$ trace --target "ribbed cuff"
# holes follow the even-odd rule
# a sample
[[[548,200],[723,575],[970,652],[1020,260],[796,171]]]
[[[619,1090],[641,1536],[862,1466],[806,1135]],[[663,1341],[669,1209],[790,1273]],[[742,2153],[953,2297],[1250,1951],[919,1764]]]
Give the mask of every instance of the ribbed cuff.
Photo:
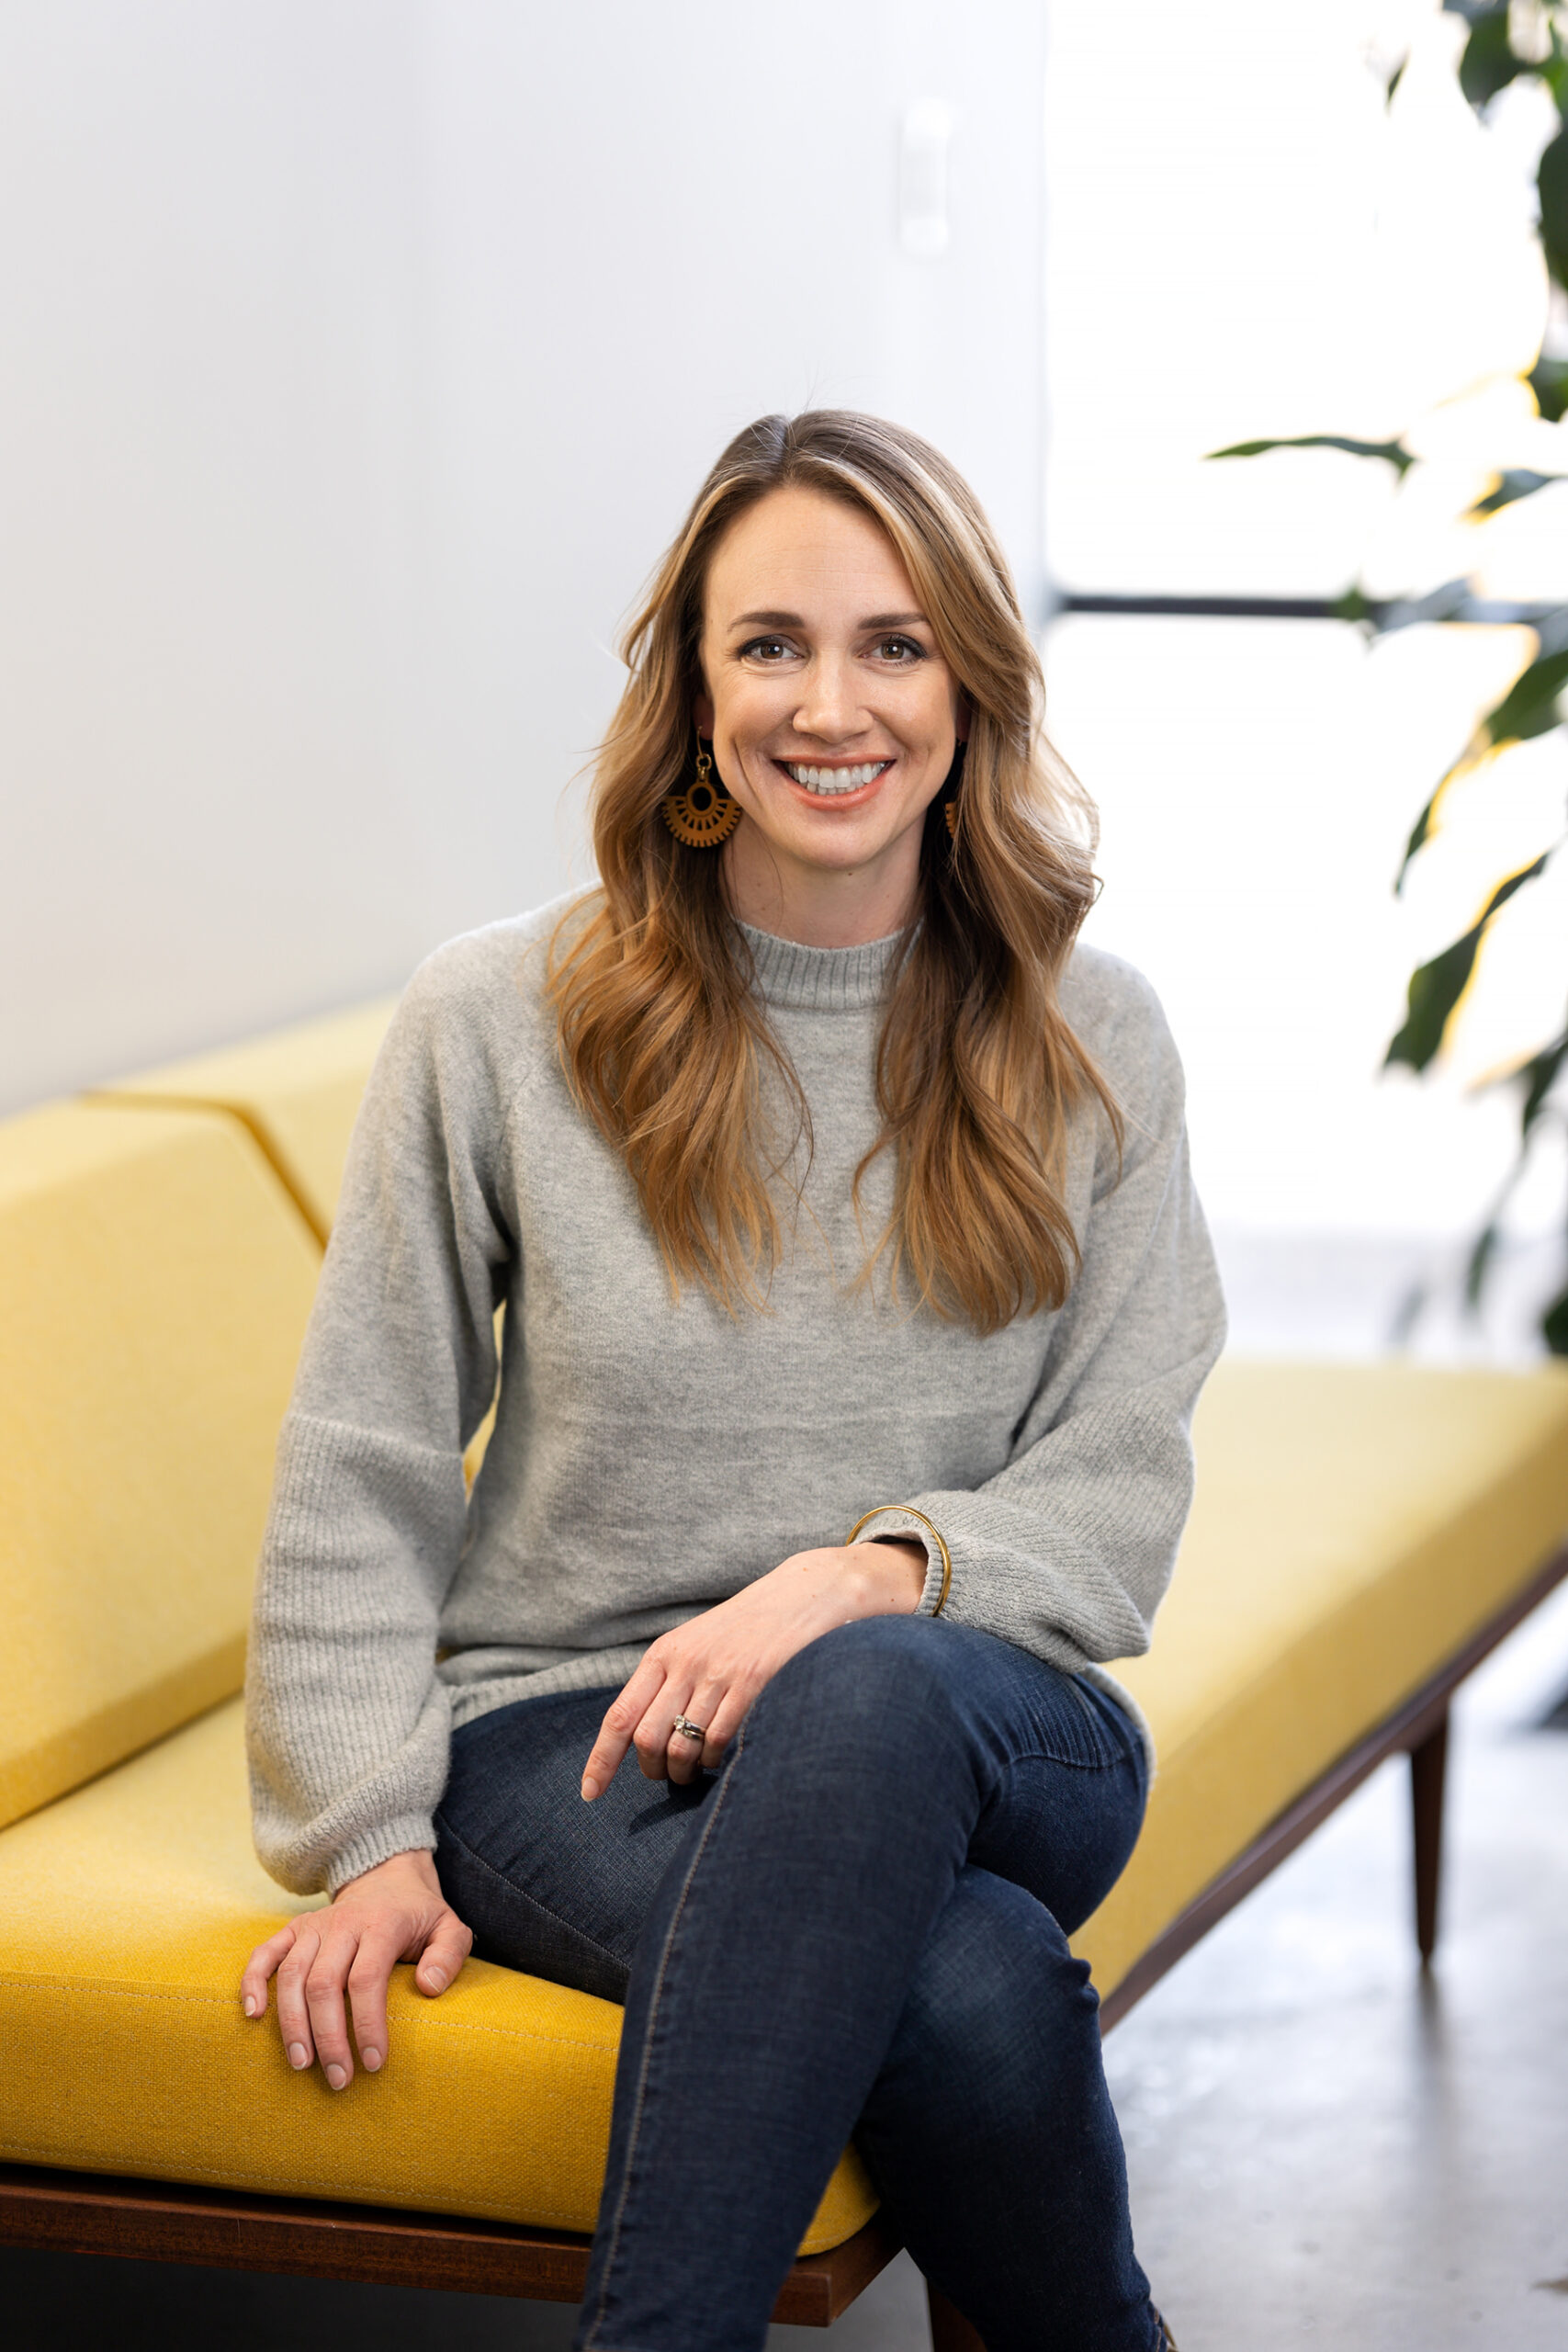
[[[431,1817],[410,1814],[360,1832],[335,1856],[326,1873],[326,1890],[332,1897],[348,1882],[398,1854],[408,1851],[434,1851],[437,1841]]]
[[[926,1554],[928,1574],[915,1614],[934,1615],[943,1600],[943,1587],[949,1577],[949,1566],[931,1529],[905,1506],[885,1506],[871,1512],[860,1525],[856,1541],[912,1540],[920,1543]],[[951,1606],[950,1589],[946,1600]]]

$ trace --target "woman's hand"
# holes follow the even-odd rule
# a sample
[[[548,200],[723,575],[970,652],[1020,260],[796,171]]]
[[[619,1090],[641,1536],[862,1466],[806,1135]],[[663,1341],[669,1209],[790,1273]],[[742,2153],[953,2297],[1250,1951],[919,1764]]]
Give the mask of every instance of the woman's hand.
[[[361,2064],[373,2074],[384,2064],[388,2049],[387,1996],[391,1968],[400,1961],[418,1961],[414,1983],[428,1996],[439,1996],[460,1971],[472,1945],[472,1933],[444,1901],[432,1856],[425,1850],[398,1854],[344,1885],[330,1906],[300,1914],[251,1953],[241,1980],[244,2014],[259,2019],[267,2012],[267,1982],[276,1973],[278,2025],[291,2064],[301,2071],[319,2056],[329,2086],[344,2089],[355,2073],[344,2003],[346,1989]]]
[[[797,1651],[836,1625],[874,1615],[914,1612],[926,1579],[926,1554],[920,1544],[898,1539],[818,1548],[793,1555],[749,1587],[656,1640],[607,1713],[585,1769],[581,1795],[590,1802],[603,1792],[633,1744],[645,1776],[687,1783],[703,1769],[716,1766],[760,1690]],[[704,1727],[701,1743],[672,1728],[679,1716]]]

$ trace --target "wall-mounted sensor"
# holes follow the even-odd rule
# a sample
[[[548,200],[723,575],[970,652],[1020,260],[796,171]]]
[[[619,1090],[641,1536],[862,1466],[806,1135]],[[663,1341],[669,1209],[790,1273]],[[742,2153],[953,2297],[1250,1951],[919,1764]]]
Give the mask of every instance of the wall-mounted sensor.
[[[905,252],[923,257],[935,257],[946,253],[950,241],[948,209],[949,149],[952,132],[952,113],[947,105],[938,99],[914,101],[905,111],[901,130],[898,209],[900,243]]]

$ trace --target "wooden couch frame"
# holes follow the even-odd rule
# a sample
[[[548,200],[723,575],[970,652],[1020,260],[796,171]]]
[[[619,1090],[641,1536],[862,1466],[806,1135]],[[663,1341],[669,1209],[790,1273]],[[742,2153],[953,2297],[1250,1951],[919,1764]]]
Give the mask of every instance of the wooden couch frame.
[[[468,2219],[186,2187],[179,2184],[0,2165],[0,2243],[65,2252],[572,2302],[585,2291],[588,2237]],[[1566,1545],[1418,1690],[1281,1813],[1158,1937],[1101,2006],[1102,2030],[1108,2030],[1225,1915],[1278,1866],[1392,1754],[1409,1754],[1413,1808],[1415,1926],[1422,1965],[1428,1964],[1437,1942],[1449,1709],[1456,1687],[1568,1574]],[[774,2308],[776,2321],[825,2328],[841,2313],[901,2248],[896,2229],[879,2212],[845,2244],[795,2263]],[[984,2352],[978,2335],[956,2310],[931,2289],[934,2352]]]

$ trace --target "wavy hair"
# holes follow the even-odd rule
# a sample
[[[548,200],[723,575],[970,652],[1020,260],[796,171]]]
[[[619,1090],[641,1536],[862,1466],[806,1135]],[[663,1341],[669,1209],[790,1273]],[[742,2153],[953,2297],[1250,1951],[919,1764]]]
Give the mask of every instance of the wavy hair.
[[[882,1129],[854,1177],[857,1215],[866,1170],[884,1152],[895,1155],[893,1208],[855,1280],[864,1284],[886,1259],[891,1289],[985,1332],[1063,1301],[1078,1267],[1077,1243],[1062,1193],[1068,1120],[1082,1103],[1099,1104],[1121,1146],[1122,1122],[1106,1084],[1059,1009],[1058,978],[1095,891],[1093,806],[1043,735],[1043,673],[1003,556],[974,493],[944,458],[912,432],[863,413],[827,410],[763,417],[738,435],[713,467],[623,639],[630,676],[595,764],[590,806],[601,889],[569,911],[550,943],[547,992],[557,1012],[561,1064],[579,1104],[626,1162],[675,1290],[695,1281],[729,1310],[761,1306],[782,1240],[775,1191],[791,1154],[768,1148],[761,1094],[768,1069],[781,1080],[809,1151],[810,1114],[793,1069],[751,988],[749,951],[726,901],[722,854],[682,847],[661,820],[660,801],[681,786],[690,757],[707,571],[718,541],[742,513],[773,492],[796,486],[825,493],[872,517],[897,548],[970,716],[953,842],[938,796],[924,825],[919,899],[888,979],[875,1072]]]

